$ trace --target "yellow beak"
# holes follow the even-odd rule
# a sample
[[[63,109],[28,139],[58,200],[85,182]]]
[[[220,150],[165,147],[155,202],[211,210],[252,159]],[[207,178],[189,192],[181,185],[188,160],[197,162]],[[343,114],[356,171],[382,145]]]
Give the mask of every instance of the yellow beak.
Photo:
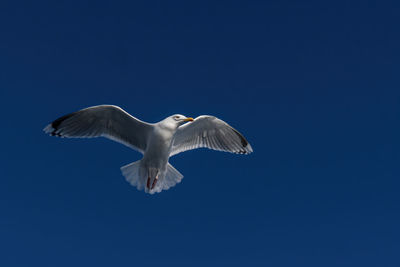
[[[191,117],[187,117],[189,118],[184,119],[185,122],[189,121],[193,121],[195,120]]]

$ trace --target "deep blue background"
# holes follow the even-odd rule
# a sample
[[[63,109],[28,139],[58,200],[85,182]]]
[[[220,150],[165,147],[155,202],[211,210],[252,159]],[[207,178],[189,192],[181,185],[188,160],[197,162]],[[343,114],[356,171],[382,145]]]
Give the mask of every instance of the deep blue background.
[[[144,1],[140,2],[96,1],[0,1],[0,91],[1,103],[0,266],[317,266],[400,266],[400,195],[400,157],[399,4],[379,1],[200,1]],[[116,104],[144,121],[155,122],[176,112],[190,116],[210,114],[223,118],[246,136],[255,152],[248,157],[204,150],[190,151],[172,158],[171,162],[185,177],[180,185],[152,197],[138,191],[125,181],[118,168],[141,158],[139,153],[105,139],[79,140],[51,138],[41,131],[47,123],[66,113],[96,104]]]

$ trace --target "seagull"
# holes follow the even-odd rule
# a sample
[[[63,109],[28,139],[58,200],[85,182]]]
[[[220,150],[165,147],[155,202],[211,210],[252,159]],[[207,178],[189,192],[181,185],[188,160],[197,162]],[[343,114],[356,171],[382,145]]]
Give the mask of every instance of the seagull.
[[[143,154],[142,159],[121,167],[122,174],[131,185],[150,194],[158,193],[168,189],[181,182],[183,175],[168,162],[169,158],[181,152],[198,148],[206,148],[239,154],[249,154],[253,151],[251,146],[242,134],[225,122],[213,116],[205,115],[200,116],[195,119],[178,114],[172,115],[157,123],[148,123],[135,118],[118,106],[112,105],[99,105],[86,108],[63,116],[55,120],[44,128],[44,131],[52,136],[71,138],[81,138],[104,137],[123,144]]]

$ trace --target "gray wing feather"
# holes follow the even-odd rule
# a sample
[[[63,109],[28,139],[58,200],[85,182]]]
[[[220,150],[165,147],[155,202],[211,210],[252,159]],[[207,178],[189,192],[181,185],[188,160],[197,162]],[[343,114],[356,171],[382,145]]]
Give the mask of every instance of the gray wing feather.
[[[222,151],[240,154],[248,154],[253,151],[251,146],[247,141],[242,134],[241,134],[227,123],[213,116],[202,115],[198,117],[193,121],[180,126],[175,134],[170,156],[172,156],[188,150],[200,148],[207,148]]]
[[[100,105],[87,108],[81,110],[61,117],[51,123],[44,128],[44,131],[49,134],[55,136],[71,138],[78,138],[105,137],[123,144],[137,150],[142,153],[146,150],[147,138],[153,126],[150,124],[139,120],[129,114],[119,107],[111,105]]]

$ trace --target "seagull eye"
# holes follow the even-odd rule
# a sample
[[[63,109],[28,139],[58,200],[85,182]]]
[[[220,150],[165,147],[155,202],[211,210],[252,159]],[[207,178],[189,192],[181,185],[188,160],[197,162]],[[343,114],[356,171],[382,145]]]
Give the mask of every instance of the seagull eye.
[[[175,121],[176,120],[179,119],[179,116],[174,116]]]

